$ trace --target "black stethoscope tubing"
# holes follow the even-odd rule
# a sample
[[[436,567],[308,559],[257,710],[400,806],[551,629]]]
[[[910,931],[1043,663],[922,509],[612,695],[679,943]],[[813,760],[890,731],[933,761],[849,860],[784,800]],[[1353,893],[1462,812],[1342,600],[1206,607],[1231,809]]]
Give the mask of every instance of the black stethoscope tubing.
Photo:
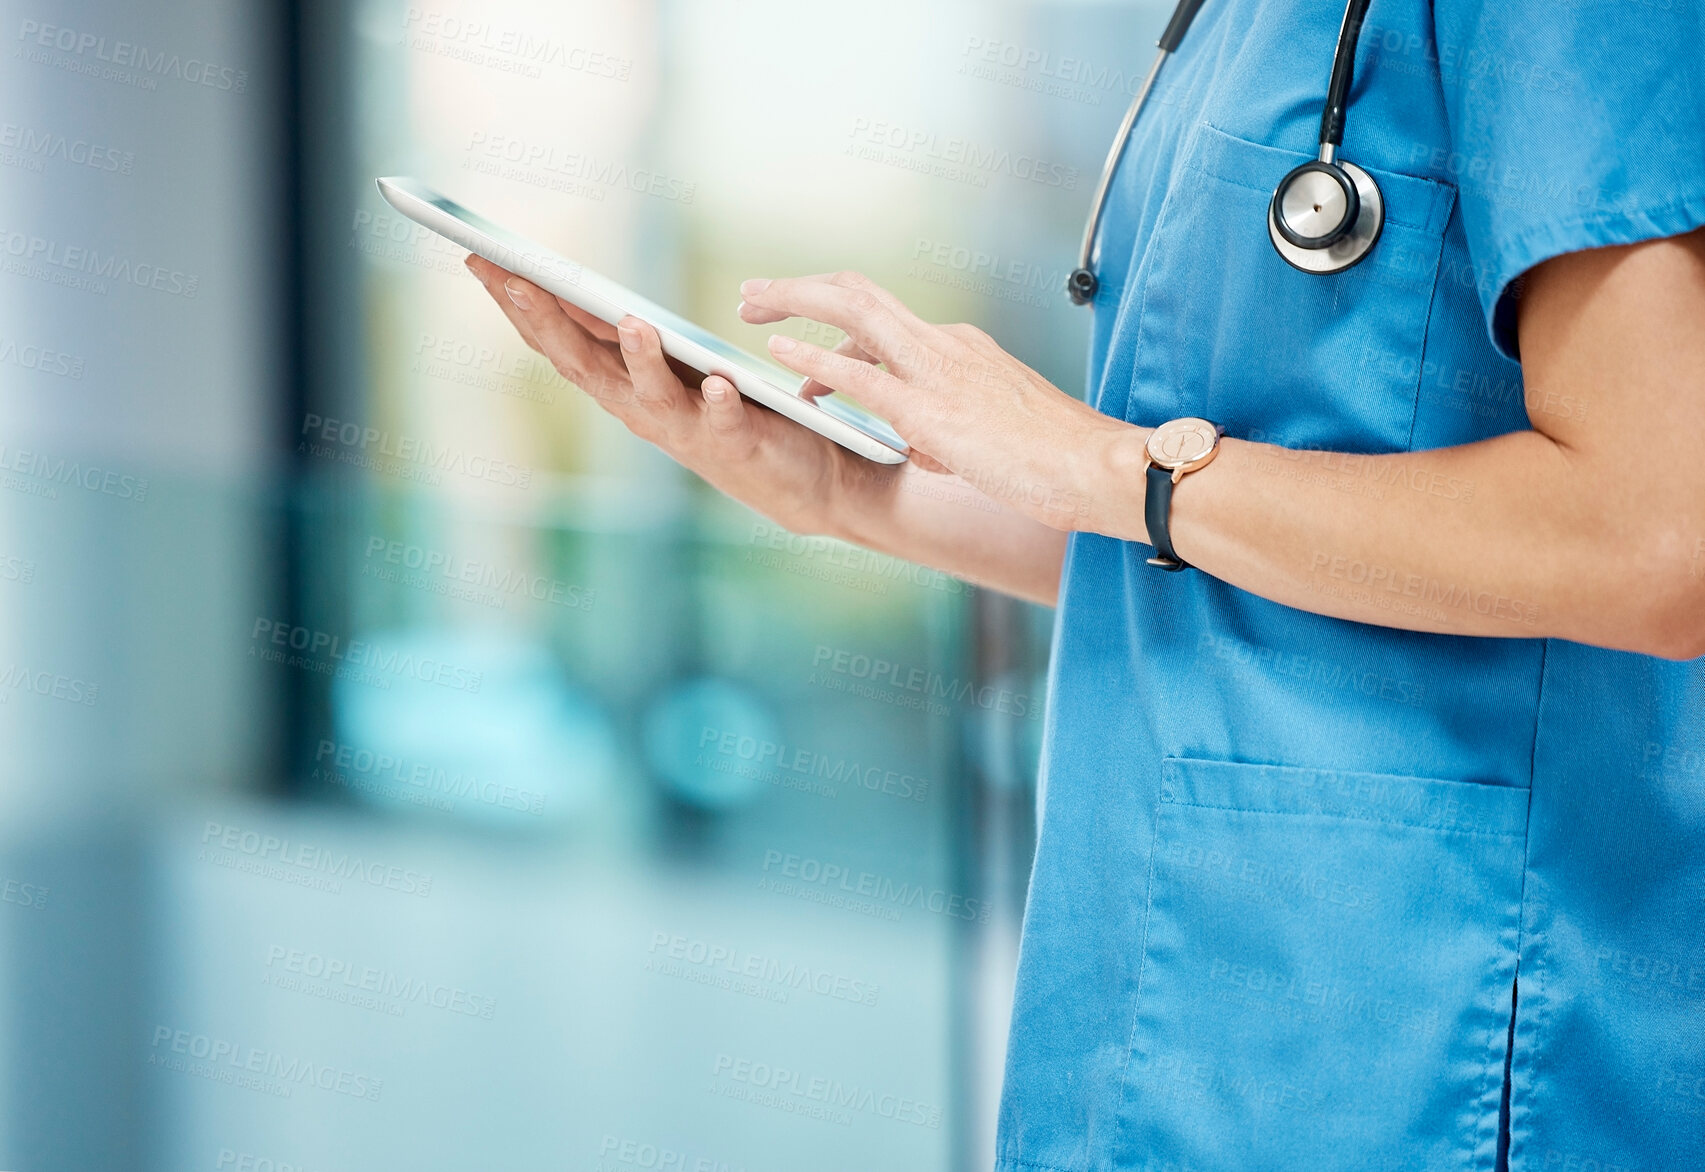
[[[1279,182],[1269,206],[1269,235],[1276,250],[1289,264],[1304,271],[1323,274],[1342,271],[1363,259],[1377,241],[1384,218],[1383,198],[1374,180],[1362,169],[1336,157],[1344,132],[1358,38],[1371,0],[1348,0],[1339,34],[1321,120],[1318,157],[1292,170]],[[1180,0],[1157,43],[1158,52],[1120,126],[1101,173],[1082,240],[1078,266],[1067,279],[1067,291],[1076,305],[1092,302],[1100,285],[1095,274],[1095,252],[1108,193],[1135,125],[1166,59],[1176,51],[1204,0]]]

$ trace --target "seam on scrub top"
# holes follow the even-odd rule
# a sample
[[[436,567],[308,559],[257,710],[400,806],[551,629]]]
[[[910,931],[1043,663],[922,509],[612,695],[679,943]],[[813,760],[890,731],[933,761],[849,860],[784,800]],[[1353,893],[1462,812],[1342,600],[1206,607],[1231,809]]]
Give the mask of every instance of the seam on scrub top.
[[[1527,942],[1526,927],[1529,862],[1531,847],[1531,807],[1551,641],[1547,638],[1542,644],[1534,733],[1530,756],[1528,817],[1522,857],[1521,894],[1518,903],[1516,961],[1513,983],[1518,990],[1523,950]],[[1513,1006],[1510,1038],[1510,1151],[1515,1149],[1517,1095],[1516,1091],[1517,1047],[1521,1020],[1519,996]],[[1533,1021],[1533,1032],[1537,1035],[1546,1006],[1545,991],[1546,966],[1542,960],[1537,966],[1535,996],[1530,1002],[1529,1020]],[[1534,1053],[1528,1064],[1532,1082],[1537,1082],[1544,1051],[1534,1040]],[[1536,934],[1537,942],[1543,934]]]
[[[1588,248],[1613,246],[1626,243],[1622,241],[1602,241],[1587,245],[1562,240],[1563,233],[1576,228],[1619,225],[1638,229],[1638,221],[1645,221],[1655,229],[1656,235],[1641,235],[1639,241],[1671,237],[1705,224],[1705,190],[1696,190],[1682,198],[1636,211],[1606,211],[1532,225],[1495,247],[1495,258],[1501,265],[1508,264],[1513,271],[1497,273],[1498,283],[1493,308],[1515,278],[1547,259]],[[1658,224],[1658,219],[1678,212],[1686,213],[1692,226],[1675,232],[1665,231],[1674,224]],[[1552,252],[1546,250],[1559,245],[1562,251]]]
[[[1150,270],[1143,278],[1134,331],[1132,335],[1132,372],[1126,387],[1126,398],[1121,415],[1122,421],[1129,423],[1135,394],[1148,299],[1154,276],[1153,259],[1154,248],[1180,185],[1170,180],[1158,211],[1138,268],[1147,261]],[[1174,159],[1182,156],[1187,159],[1205,123],[1199,122],[1181,131]],[[1169,386],[1170,396],[1176,409],[1181,397],[1176,386]],[[1190,164],[1186,161],[1184,167],[1191,170]]]
[[[1545,671],[1550,645],[1549,639],[1542,642],[1533,736],[1530,746],[1529,782],[1527,788],[1528,799],[1522,839],[1520,890],[1516,907],[1514,958],[1512,969],[1512,993],[1518,987],[1526,910],[1527,868],[1531,837],[1527,832],[1531,817],[1532,791],[1545,683]],[[1488,1060],[1485,1078],[1487,1087],[1497,1086],[1501,1101],[1503,1088],[1503,1070],[1498,1035],[1502,1034],[1508,1050],[1510,1090],[1510,1131],[1512,1146],[1515,1127],[1515,1033],[1520,1002],[1513,999],[1510,1008],[1510,1021],[1504,1030],[1493,1030],[1493,1037],[1487,1042]],[[1495,1167],[1500,1112],[1493,1112],[1491,1125],[1494,1155],[1491,1167]],[[1484,1130],[1486,1120],[1482,1118],[1475,1135]]]
[[[1523,948],[1525,943],[1525,928],[1528,863],[1531,835],[1524,834],[1521,861],[1520,891],[1516,912],[1514,962],[1512,969],[1512,1002],[1510,1008],[1511,1018],[1506,1035],[1509,1102],[1509,1146],[1513,1150],[1516,1127],[1516,1092],[1517,1052],[1520,1018],[1519,981]],[[1544,691],[1544,662],[1549,650],[1549,639],[1542,660],[1540,694]],[[1495,1070],[1493,1076],[1499,1086],[1501,1099],[1503,1089],[1501,1072]],[[1531,822],[1532,791],[1530,771],[1528,813]],[[1494,1153],[1496,1153],[1498,1123],[1494,1123]],[[1543,992],[1543,966],[1541,966],[1540,989],[1536,992]],[[1535,742],[1537,747],[1538,720],[1536,717]]]
[[[1530,746],[1529,778],[1528,785],[1531,806],[1531,794],[1535,775],[1537,752],[1545,690],[1545,685],[1551,639],[1547,638],[1542,641],[1538,685],[1535,704],[1535,720],[1532,740]]]
[[[1476,1109],[1485,1096],[1485,1091],[1497,1087],[1494,1100],[1501,1100],[1502,1048],[1497,1042],[1508,1038],[1507,1026],[1501,1030],[1493,1026],[1489,1028],[1489,1036],[1484,1044],[1487,1059],[1482,1076],[1482,1092],[1474,1100],[1474,1109],[1468,1112],[1469,1154],[1475,1152],[1486,1127],[1487,1113]],[[1499,1107],[1495,1104],[1490,1114],[1493,1141],[1491,1162],[1476,1166],[1489,1172],[1496,1168],[1496,1156]]]
[[[1070,1170],[1058,1168],[1054,1165],[1043,1164],[1027,1160],[1002,1157],[997,1155],[997,1165],[1038,1170],[1038,1172],[1070,1172]]]
[[[1508,239],[1502,252],[1514,252],[1516,246],[1528,244],[1536,238],[1574,228],[1620,223],[1633,227],[1638,220],[1655,221],[1657,217],[1678,211],[1705,210],[1705,189],[1700,189],[1678,199],[1665,203],[1630,211],[1603,211],[1555,221],[1546,221],[1532,226]],[[1526,267],[1531,268],[1538,261],[1529,261]],[[1607,246],[1614,242],[1605,242],[1596,247]]]
[[[1163,799],[1162,804],[1168,806],[1217,810],[1250,814],[1265,814],[1288,817],[1330,819],[1336,821],[1352,821],[1379,824],[1465,836],[1504,839],[1513,839],[1520,836],[1514,832],[1476,831],[1409,823],[1390,819],[1314,811],[1286,811],[1262,809],[1253,809],[1248,807],[1177,801]],[[1502,789],[1515,789],[1520,787],[1494,787]]]
[[[1405,446],[1408,451],[1414,451],[1414,435],[1419,413],[1419,403],[1421,396],[1421,383],[1425,370],[1425,359],[1431,339],[1430,330],[1431,321],[1439,296],[1439,271],[1442,264],[1442,254],[1444,239],[1448,232],[1450,221],[1458,214],[1458,201],[1454,191],[1451,200],[1451,211],[1440,234],[1438,251],[1433,268],[1432,280],[1423,327],[1422,347],[1413,398],[1411,417]]]
[[[1146,972],[1154,890],[1154,879],[1160,821],[1165,803],[1156,801],[1145,885],[1144,915],[1138,975],[1133,1000],[1130,1028],[1125,1049],[1125,1058],[1117,1090],[1113,1119],[1113,1132],[1117,1139],[1129,1081],[1129,1075],[1141,1010],[1141,993]]]

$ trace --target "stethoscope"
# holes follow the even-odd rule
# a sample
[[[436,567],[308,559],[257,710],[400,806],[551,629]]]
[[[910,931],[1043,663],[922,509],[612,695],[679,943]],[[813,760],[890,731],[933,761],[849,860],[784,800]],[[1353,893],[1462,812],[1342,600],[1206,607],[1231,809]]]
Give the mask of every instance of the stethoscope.
[[[1268,207],[1269,236],[1280,257],[1299,270],[1322,275],[1342,272],[1365,258],[1380,236],[1384,218],[1383,197],[1373,178],[1358,166],[1335,158],[1343,137],[1357,42],[1370,0],[1349,0],[1340,30],[1322,117],[1317,158],[1293,169],[1280,180]],[[1097,185],[1081,248],[1079,266],[1068,276],[1067,289],[1074,303],[1081,305],[1093,301],[1099,285],[1094,270],[1097,236],[1111,183],[1134,126],[1166,58],[1176,50],[1204,0],[1180,0],[1157,44],[1159,50],[1122,123]]]

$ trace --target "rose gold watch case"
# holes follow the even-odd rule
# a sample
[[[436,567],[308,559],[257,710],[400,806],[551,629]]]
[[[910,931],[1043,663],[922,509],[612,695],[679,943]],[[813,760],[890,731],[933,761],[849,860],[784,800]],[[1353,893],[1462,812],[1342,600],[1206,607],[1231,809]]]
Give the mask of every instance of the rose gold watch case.
[[[1207,466],[1219,452],[1220,429],[1214,424],[1198,417],[1182,417],[1160,425],[1151,433],[1145,445],[1145,466],[1152,464],[1171,471],[1173,483],[1178,483],[1184,475]]]

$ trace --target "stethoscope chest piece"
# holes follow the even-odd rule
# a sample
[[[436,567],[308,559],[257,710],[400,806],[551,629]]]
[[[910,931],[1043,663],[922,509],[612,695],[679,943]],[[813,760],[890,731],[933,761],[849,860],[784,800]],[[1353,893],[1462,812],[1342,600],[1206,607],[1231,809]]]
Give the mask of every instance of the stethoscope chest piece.
[[[1321,117],[1318,156],[1287,173],[1277,186],[1268,209],[1269,236],[1282,259],[1300,271],[1327,276],[1348,269],[1365,258],[1379,239],[1385,218],[1381,191],[1365,170],[1335,157],[1343,139],[1359,34],[1371,0],[1347,0]],[[1138,116],[1167,57],[1175,51],[1204,0],[1180,0],[1158,43],[1158,52],[1121,125],[1102,171],[1083,237],[1078,267],[1068,277],[1067,290],[1075,304],[1091,304],[1099,291],[1095,270],[1097,234],[1113,177]]]
[[[1328,275],[1348,269],[1366,257],[1380,237],[1384,218],[1383,198],[1377,184],[1366,171],[1350,162],[1338,162],[1328,159],[1310,161],[1294,169],[1281,180],[1271,200],[1268,215],[1269,237],[1280,256],[1293,267],[1314,274]]]

